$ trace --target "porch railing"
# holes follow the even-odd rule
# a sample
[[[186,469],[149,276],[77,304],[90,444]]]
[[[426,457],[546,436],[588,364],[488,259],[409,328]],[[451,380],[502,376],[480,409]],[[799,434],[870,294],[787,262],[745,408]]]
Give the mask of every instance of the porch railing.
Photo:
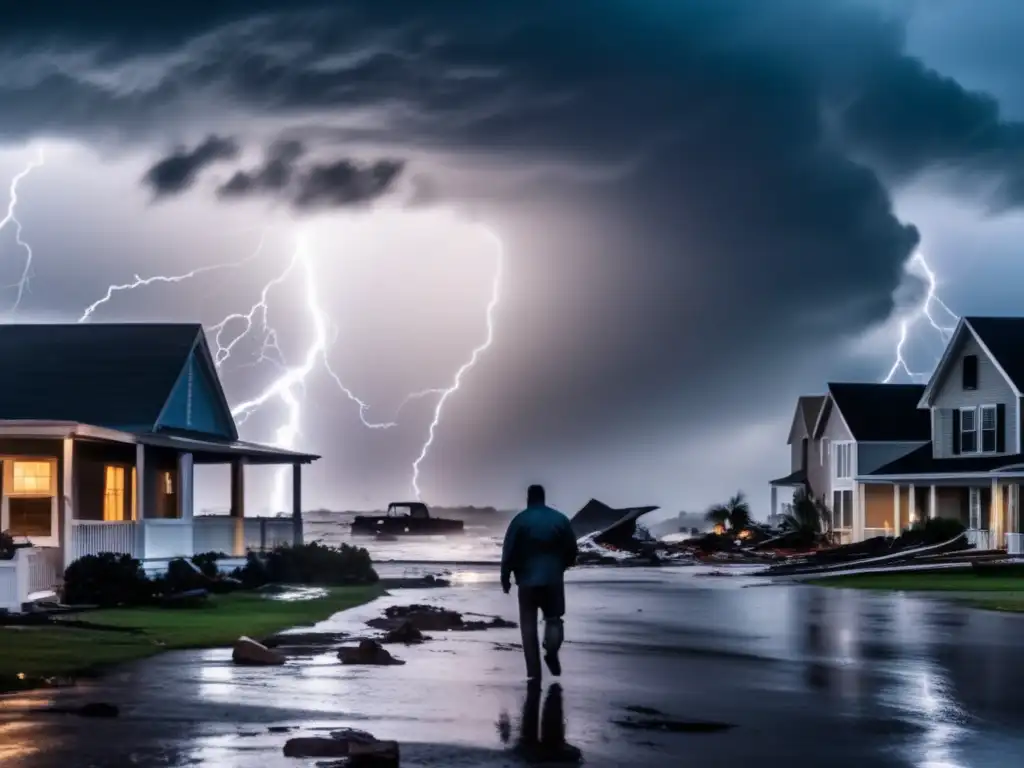
[[[1010,555],[1024,556],[1024,534],[1020,533],[1006,533],[1007,554]]]
[[[289,518],[269,518],[250,517],[242,519],[242,543],[244,551],[264,551],[283,545],[292,544],[294,537],[293,521]],[[234,554],[235,542],[236,518],[222,515],[195,516],[193,523],[194,553],[219,552]]]
[[[193,526],[190,520],[172,519],[146,519],[142,521],[144,527],[145,559],[170,559],[180,557],[190,557],[193,553]]]
[[[28,549],[28,593],[44,592],[56,589],[62,581],[63,575],[63,553],[59,548],[53,547]]]
[[[72,524],[72,559],[107,552],[131,555],[137,557],[136,523],[130,521],[126,522],[117,521],[113,522],[85,520],[74,520]]]
[[[968,529],[966,533],[968,544],[979,550],[987,550],[991,549],[991,540],[990,533],[988,530]]]
[[[19,549],[12,560],[0,560],[0,610],[7,611],[18,611],[26,596],[24,587],[23,568],[21,561],[22,554]]]
[[[864,538],[866,539],[883,536],[890,537],[894,536],[893,528],[881,528],[864,528]]]

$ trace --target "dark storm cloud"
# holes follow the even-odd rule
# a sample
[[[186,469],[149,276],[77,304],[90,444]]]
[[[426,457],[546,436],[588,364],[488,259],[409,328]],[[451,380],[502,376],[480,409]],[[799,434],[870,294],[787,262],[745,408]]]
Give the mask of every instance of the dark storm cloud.
[[[1003,201],[1017,202],[1024,187],[1024,130],[1001,119],[993,102],[929,71],[905,53],[902,27],[852,0],[591,1],[585,5],[536,0],[463,2],[263,0],[251,3],[177,3],[173,13],[105,3],[107,24],[72,5],[67,16],[27,9],[21,40],[101,51],[104,73],[133,67],[132,53],[158,54],[186,50],[187,56],[167,56],[165,76],[122,97],[97,77],[32,68],[0,92],[0,110],[55,130],[92,129],[106,121],[124,121],[150,130],[191,95],[202,94],[225,111],[285,120],[309,142],[368,145],[389,156],[432,153],[481,170],[474,202],[503,233],[512,255],[496,350],[453,416],[461,455],[480,463],[511,455],[657,423],[667,430],[717,417],[716,403],[733,402],[721,420],[763,408],[766,388],[793,380],[799,359],[827,355],[831,344],[884,318],[919,233],[894,215],[886,185],[938,167],[1000,186]],[[303,188],[290,200],[334,204],[389,190],[402,166],[360,167],[342,163],[293,171],[284,189]],[[258,169],[227,182],[237,193],[271,192]],[[533,170],[513,204],[502,196],[507,178]],[[444,183],[445,197],[459,203],[457,186]],[[17,34],[11,21],[0,36]],[[622,169],[601,177],[592,170]]]
[[[403,161],[385,159],[362,165],[348,159],[312,166],[303,176],[292,203],[299,209],[355,206],[371,202],[380,198],[392,190],[404,167]]]
[[[238,171],[218,189],[218,194],[224,198],[239,198],[259,194],[279,194],[289,186],[295,174],[295,164],[302,157],[306,150],[302,143],[294,140],[286,140],[274,143],[267,152],[263,164],[258,168],[248,171]]]
[[[158,197],[182,193],[193,185],[200,172],[207,167],[217,162],[234,158],[238,152],[238,146],[233,139],[212,135],[191,149],[180,147],[171,154],[154,164],[143,177],[143,183],[150,188]]]
[[[287,201],[295,208],[301,210],[360,206],[379,199],[392,191],[404,168],[404,161],[385,159],[364,163],[345,158],[323,163],[312,163],[300,168],[297,163],[305,153],[305,147],[297,140],[275,142],[270,148],[262,165],[250,171],[238,171],[217,190],[221,199],[239,199],[255,196],[269,196]]]

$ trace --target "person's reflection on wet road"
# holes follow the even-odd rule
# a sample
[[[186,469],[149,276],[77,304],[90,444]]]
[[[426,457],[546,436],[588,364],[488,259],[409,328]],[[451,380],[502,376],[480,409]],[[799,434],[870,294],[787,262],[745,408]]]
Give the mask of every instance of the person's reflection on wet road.
[[[565,720],[562,687],[556,683],[549,685],[542,713],[540,704],[542,687],[539,681],[532,681],[528,684],[519,725],[519,733],[514,746],[514,751],[527,762],[534,763],[556,762],[561,763],[582,763],[581,750],[565,741]],[[498,730],[503,742],[508,743],[512,736],[508,716],[504,713],[498,722]]]

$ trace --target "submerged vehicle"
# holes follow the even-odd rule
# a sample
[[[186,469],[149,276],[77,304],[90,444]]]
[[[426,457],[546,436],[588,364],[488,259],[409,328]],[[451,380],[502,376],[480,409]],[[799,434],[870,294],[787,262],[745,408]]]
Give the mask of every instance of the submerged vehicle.
[[[431,517],[426,504],[419,502],[394,502],[389,505],[386,515],[360,515],[355,517],[351,524],[352,535],[394,536],[409,535],[426,535],[460,533],[464,532],[464,521]]]

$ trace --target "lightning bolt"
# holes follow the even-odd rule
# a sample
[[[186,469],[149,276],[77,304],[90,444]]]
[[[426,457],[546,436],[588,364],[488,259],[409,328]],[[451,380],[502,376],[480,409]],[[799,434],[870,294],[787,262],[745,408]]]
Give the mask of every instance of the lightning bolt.
[[[920,251],[916,251],[907,265],[908,271],[915,268],[923,275],[927,288],[925,296],[917,307],[900,321],[900,329],[898,341],[895,350],[895,360],[882,383],[890,383],[901,371],[913,381],[927,379],[930,375],[931,371],[913,371],[906,362],[905,347],[909,339],[911,327],[926,322],[939,335],[944,345],[951,337],[959,318],[937,295],[938,282],[935,274]],[[953,326],[945,325],[935,316],[938,312],[953,320]]]
[[[16,298],[9,311],[12,314],[18,310],[24,294],[27,290],[32,268],[33,254],[31,246],[22,239],[22,225],[16,214],[18,199],[18,184],[35,169],[43,165],[45,156],[40,148],[36,160],[31,162],[20,172],[13,177],[9,187],[9,199],[6,214],[0,221],[0,231],[13,224],[16,244],[25,251],[26,256],[22,272],[19,281],[11,287],[17,289]]]
[[[433,396],[438,396],[426,439],[412,467],[412,483],[416,497],[420,499],[419,477],[421,464],[428,456],[447,400],[458,390],[464,377],[493,342],[494,332],[493,314],[500,297],[503,261],[503,251],[500,241],[489,229],[482,229],[494,246],[497,257],[491,295],[486,312],[486,338],[456,372],[451,387],[421,389],[408,395],[401,401],[390,421],[375,422],[368,418],[370,406],[349,388],[330,364],[328,354],[340,333],[320,304],[315,271],[306,237],[300,233],[290,259],[282,270],[264,285],[257,300],[244,312],[232,313],[205,329],[210,340],[215,364],[218,370],[230,360],[243,339],[258,335],[262,344],[254,363],[271,362],[279,368],[281,374],[257,395],[234,406],[230,411],[239,426],[271,401],[279,401],[285,406],[286,418],[275,434],[274,445],[293,450],[301,431],[302,405],[306,380],[321,365],[343,395],[357,406],[361,424],[368,429],[389,429],[397,426],[399,414],[412,402]],[[278,342],[278,336],[269,319],[271,292],[286,282],[296,272],[301,272],[303,299],[313,333],[300,363],[289,366]],[[262,252],[266,236],[265,231],[256,250],[241,261],[204,266],[179,275],[158,275],[146,278],[136,275],[131,282],[110,286],[102,297],[84,310],[78,322],[88,322],[96,311],[120,293],[156,284],[176,284],[209,272],[242,266],[256,259]],[[285,510],[285,472],[283,468],[275,477],[271,497],[271,511]]]
[[[492,345],[494,337],[494,313],[500,300],[504,263],[504,248],[499,238],[489,229],[482,227],[483,231],[495,248],[496,264],[492,285],[491,294],[486,310],[486,333],[484,341],[473,350],[469,359],[456,372],[451,386],[442,390],[434,410],[433,417],[428,430],[428,434],[419,454],[412,465],[412,487],[417,499],[421,499],[421,490],[419,486],[420,465],[427,457],[434,440],[444,407],[449,398],[459,389],[463,378],[476,364],[481,355]]]

